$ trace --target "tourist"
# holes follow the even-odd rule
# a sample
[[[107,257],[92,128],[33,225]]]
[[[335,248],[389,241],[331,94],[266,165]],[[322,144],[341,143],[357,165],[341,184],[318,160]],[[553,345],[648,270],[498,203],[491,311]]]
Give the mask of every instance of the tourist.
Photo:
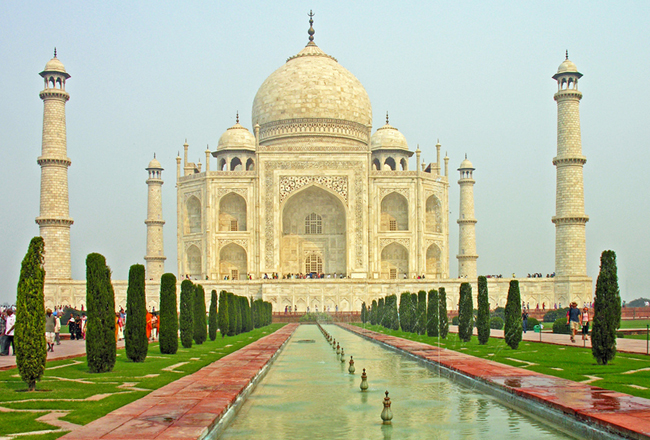
[[[9,355],[9,347],[11,346],[12,351],[12,355],[15,356],[14,335],[14,329],[16,321],[16,317],[12,308],[11,307],[6,310],[7,318],[6,316],[5,345],[5,355]]]
[[[75,321],[74,316],[75,315],[71,314],[68,323],[70,338],[72,340],[74,340],[76,336]]]
[[[151,340],[154,341],[156,340],[158,331],[158,317],[156,314],[152,314],[151,323],[151,328],[152,326],[151,333]]]
[[[75,324],[76,338],[77,340],[81,340],[83,339],[82,330],[82,320],[80,316],[76,314],[75,319]]]
[[[0,355],[4,356],[8,355],[8,346],[6,351],[5,349],[5,345],[6,337],[5,333],[6,327],[6,321],[7,317],[6,312],[4,309],[0,312]]]
[[[148,311],[147,310],[146,317],[146,330],[147,340],[151,339],[152,330],[153,326],[152,319],[153,315]]]
[[[570,337],[571,342],[575,342],[575,336],[577,332],[581,326],[581,321],[582,317],[580,311],[577,307],[577,302],[572,302],[569,309],[567,313],[567,323],[570,327],[571,336]]]
[[[60,311],[57,315],[53,315],[55,316],[55,327],[54,331],[55,335],[55,339],[56,345],[60,345],[60,334],[61,324],[60,317],[61,313]]]
[[[527,325],[528,315],[529,317],[527,310],[524,308],[522,312],[522,316],[523,332],[526,333],[527,331]]]
[[[53,352],[55,334],[56,320],[56,316],[52,315],[52,310],[48,308],[46,311],[45,324],[45,334],[47,346],[47,351]]]
[[[81,318],[81,334],[83,339],[85,340],[86,338],[86,330],[87,318],[86,314],[83,314]]]
[[[589,324],[590,319],[589,318],[589,314],[588,309],[586,306],[583,308],[582,317],[582,339],[584,340],[588,340]]]

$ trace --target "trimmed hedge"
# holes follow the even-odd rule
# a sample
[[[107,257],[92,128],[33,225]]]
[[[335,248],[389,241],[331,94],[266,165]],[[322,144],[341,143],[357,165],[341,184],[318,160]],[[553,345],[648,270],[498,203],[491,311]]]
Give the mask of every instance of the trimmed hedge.
[[[410,292],[403,292],[400,297],[399,310],[399,322],[401,329],[405,332],[412,332],[412,305],[411,301],[412,301]]]
[[[115,331],[116,321],[114,293],[110,278],[111,272],[107,266],[105,258],[97,253],[92,253],[87,256],[86,263],[86,302],[87,306],[86,343],[87,363],[91,373],[100,373],[112,371],[116,360],[116,338]]]
[[[194,342],[198,345],[200,345],[207,340],[206,304],[205,301],[205,292],[203,286],[199,284],[195,286],[194,292],[193,317],[193,336]]]
[[[394,294],[386,297],[385,299],[384,310],[385,308],[384,315],[385,327],[395,330],[399,330],[399,322],[397,306],[397,296]]]
[[[176,284],[176,276],[170,273],[166,273],[161,276],[160,295],[160,312],[159,317],[160,327],[159,342],[160,352],[163,354],[175,354],[178,349],[178,322]]]
[[[16,306],[16,322],[14,330],[14,343],[17,367],[21,378],[28,386],[29,391],[34,391],[36,387],[36,382],[40,380],[44,373],[47,354],[45,335],[44,282],[45,273],[44,266],[44,241],[42,237],[33,237],[29,244],[28,250],[21,264],[21,268],[17,291]]]
[[[180,313],[179,322],[181,343],[184,348],[191,348],[194,332],[194,319],[193,321],[194,308],[195,288],[193,284],[190,280],[185,280],[181,283],[180,304]]]
[[[477,297],[478,307],[476,323],[479,344],[483,345],[488,342],[490,335],[490,317],[489,302],[487,280],[486,276],[479,276],[478,279],[478,299]]]
[[[378,308],[377,301],[373,300],[371,304],[370,313],[370,321],[371,325],[375,325],[378,323],[377,318]]]
[[[562,317],[564,318],[558,318],[553,324],[552,329],[553,333],[562,334],[571,334],[571,331],[569,325],[567,325],[567,321],[566,317]]]
[[[219,329],[223,339],[229,333],[229,320],[230,322],[229,313],[229,308],[228,293],[223,289],[219,294],[218,317],[218,321]]]
[[[427,292],[421,289],[418,293],[417,318],[417,332],[420,336],[426,334],[427,330]]]
[[[520,295],[519,284],[517,280],[511,280],[509,287],[505,312],[506,320],[505,318],[504,335],[506,343],[513,349],[517,349],[522,339],[522,334],[523,330],[522,325],[522,320],[521,299]]]
[[[445,288],[440,286],[438,295],[439,301],[439,334],[442,339],[446,339],[449,330],[449,326],[447,310],[447,304]]]
[[[497,316],[493,316],[490,320],[490,328],[492,329],[496,329],[500,330],[504,328],[504,321],[501,317]]]
[[[211,341],[216,340],[218,323],[217,304],[217,294],[216,290],[211,290],[211,299],[209,308],[208,329],[208,334]]]
[[[431,289],[428,293],[427,325],[427,335],[430,337],[435,337],[439,336],[439,315],[438,311],[439,307],[438,291],[435,289]]]
[[[471,284],[465,282],[460,285],[459,299],[459,303],[458,307],[459,311],[458,318],[458,335],[461,341],[465,342],[469,342],[471,339],[473,331],[473,302]]]
[[[138,264],[130,266],[127,291],[126,310],[128,314],[124,330],[125,348],[127,358],[134,362],[144,362],[147,355],[149,343],[147,336],[147,315],[145,291],[145,269],[144,265]]]

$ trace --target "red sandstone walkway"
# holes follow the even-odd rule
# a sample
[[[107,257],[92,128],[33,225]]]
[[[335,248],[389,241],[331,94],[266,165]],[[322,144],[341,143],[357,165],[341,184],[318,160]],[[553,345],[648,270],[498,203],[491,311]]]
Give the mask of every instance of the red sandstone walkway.
[[[250,383],[270,361],[283,344],[288,340],[298,324],[288,324],[277,331],[230,354],[192,374],[173,382],[66,435],[62,439],[88,440],[105,439],[118,440],[145,439],[199,439],[204,437],[221,418]]]
[[[650,439],[650,400],[546,375],[510,366],[417,342],[370,331],[359,327],[342,324],[337,324],[346,329],[392,346],[433,363],[439,364],[477,380],[497,386],[508,392],[543,404],[576,418],[617,432],[627,437],[638,439]]]
[[[570,335],[558,334],[544,331],[541,335],[541,342],[557,345],[575,346],[591,348],[591,343],[590,339],[583,342],[581,334],[576,335],[576,343],[570,342]],[[627,353],[648,354],[647,340],[624,338],[617,338],[617,351]],[[523,334],[523,341],[540,342],[540,333],[536,333],[529,331]],[[504,339],[504,331],[500,330],[490,329],[490,337]],[[458,326],[454,326],[450,325],[450,333],[458,333]],[[474,328],[473,334],[477,336],[477,329]]]

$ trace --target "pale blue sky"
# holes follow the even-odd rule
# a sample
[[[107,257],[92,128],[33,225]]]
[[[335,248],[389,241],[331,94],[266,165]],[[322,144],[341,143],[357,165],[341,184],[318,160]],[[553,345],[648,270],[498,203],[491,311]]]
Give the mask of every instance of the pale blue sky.
[[[388,109],[392,124],[405,135],[413,151],[419,143],[425,161],[434,161],[437,137],[451,159],[450,216],[451,276],[457,274],[458,194],[456,169],[466,153],[475,166],[478,267],[480,273],[524,276],[530,272],[551,273],[554,269],[555,169],[551,163],[556,151],[556,84],[552,77],[567,50],[581,72],[581,110],[585,187],[588,274],[596,279],[601,250],[612,249],[617,252],[620,287],[625,300],[650,295],[647,278],[650,237],[645,223],[649,217],[650,107],[649,1],[592,2],[565,1],[354,2],[307,2],[37,1],[0,3],[0,52],[6,74],[0,92],[0,119],[2,211],[0,217],[0,301],[14,301],[20,263],[31,237],[39,233],[34,218],[38,215],[42,113],[40,72],[52,55],[54,45],[69,74],[67,116],[69,171],[73,277],[85,278],[85,256],[91,252],[104,253],[116,279],[126,279],[129,265],[144,262],[146,231],[146,167],[155,152],[163,166],[166,270],[176,273],[175,158],[186,137],[190,145],[190,160],[203,159],[207,143],[214,149],[221,134],[234,123],[236,110],[249,129],[252,100],[263,80],[307,43],[308,11],[315,10],[315,42],[359,78],[367,90],[373,106],[374,130],[381,125]]]

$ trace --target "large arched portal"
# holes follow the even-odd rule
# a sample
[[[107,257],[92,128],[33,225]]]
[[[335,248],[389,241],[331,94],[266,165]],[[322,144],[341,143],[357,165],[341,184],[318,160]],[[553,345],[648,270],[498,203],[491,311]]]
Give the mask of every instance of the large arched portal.
[[[441,261],[441,253],[440,248],[435,244],[431,244],[427,250],[426,257],[426,272],[427,278],[442,278]]]
[[[219,255],[220,259],[220,268],[219,272],[221,277],[227,277],[232,280],[246,279],[247,273],[247,255],[245,250],[241,246],[231,243],[222,248]]]
[[[381,274],[383,279],[402,279],[408,277],[408,251],[404,246],[394,242],[384,247],[381,253]]]
[[[347,243],[345,206],[337,196],[317,186],[310,186],[293,195],[286,201],[282,211],[281,262],[281,270],[283,274],[305,274],[308,266],[310,270],[322,267],[322,273],[331,274],[346,274],[346,257]]]
[[[219,231],[247,231],[246,218],[246,202],[243,197],[235,193],[229,193],[220,199],[219,208]]]

